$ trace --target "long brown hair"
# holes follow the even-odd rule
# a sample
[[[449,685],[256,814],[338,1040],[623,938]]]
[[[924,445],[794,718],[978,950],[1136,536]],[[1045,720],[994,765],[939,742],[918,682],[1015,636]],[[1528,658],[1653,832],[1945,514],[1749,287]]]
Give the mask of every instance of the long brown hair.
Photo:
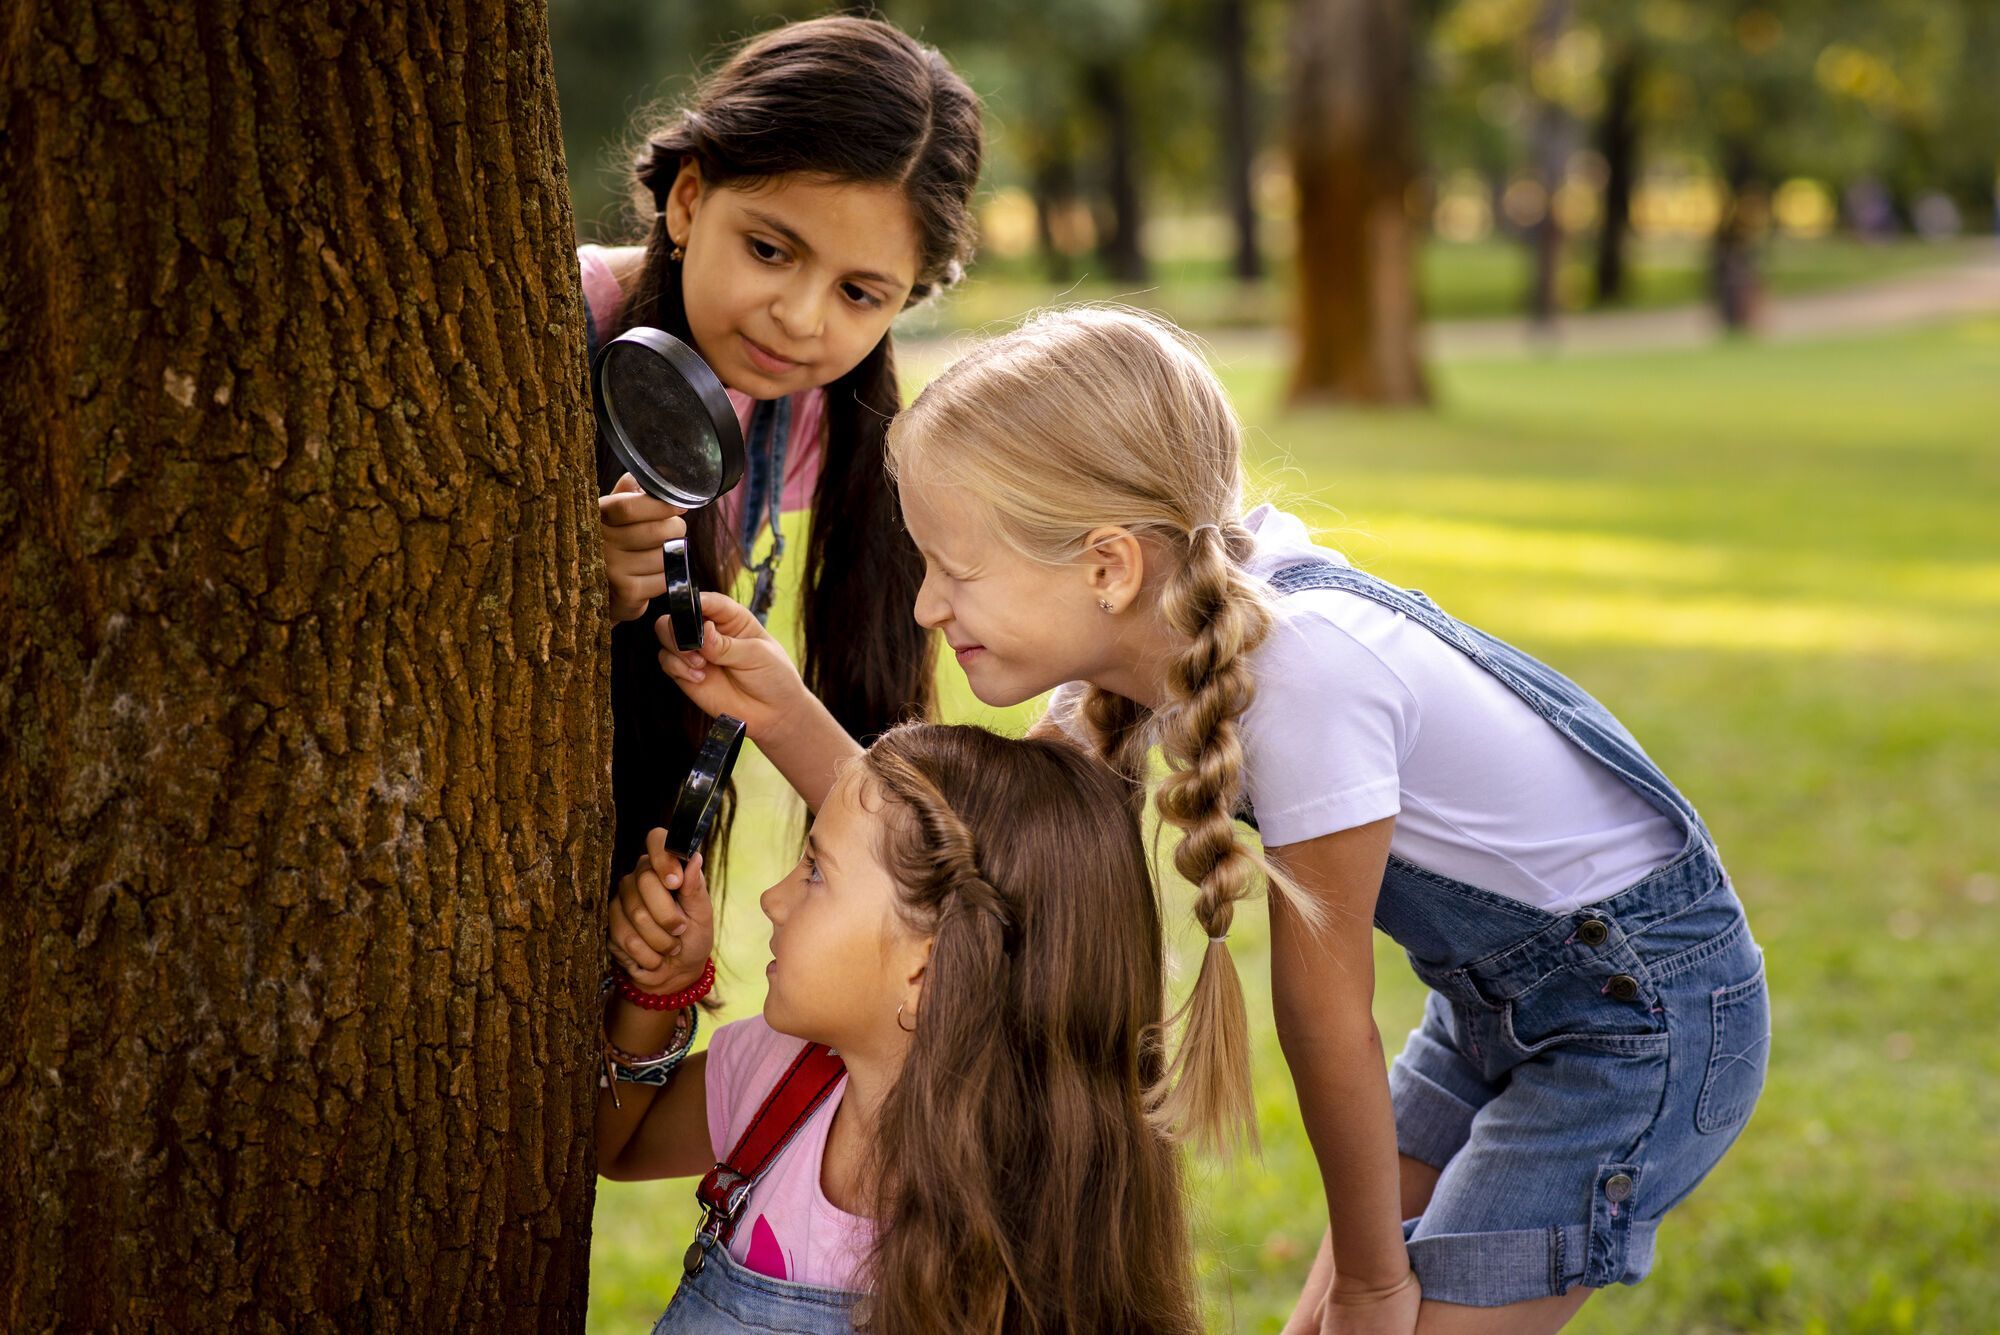
[[[882,21],[835,16],[781,26],[744,44],[646,139],[635,160],[636,201],[652,222],[640,279],[616,319],[618,330],[645,323],[691,341],[682,293],[682,268],[659,212],[683,163],[694,162],[710,187],[797,175],[902,188],[909,202],[921,249],[912,304],[957,281],[972,250],[971,196],[981,168],[983,141],[978,100],[941,54]],[[887,334],[855,368],[825,387],[827,436],[814,497],[803,575],[803,676],[845,729],[863,743],[899,721],[930,715],[935,703],[935,640],[910,615],[924,571],[884,469],[886,426],[901,406],[892,338]],[[619,804],[618,869],[638,855],[647,828],[658,823],[707,720],[660,677],[652,628],[659,607],[614,632],[614,784]],[[690,545],[703,588],[730,589],[740,569],[738,539],[712,505],[689,514]],[[607,491],[621,470],[600,443],[600,483]],[[729,823],[725,812],[710,846],[726,847]]]
[[[880,1333],[1198,1331],[1177,1150],[1149,1119],[1148,1106],[1164,1071],[1162,934],[1144,842],[1123,782],[1066,741],[1010,740],[971,726],[909,725],[885,734],[861,761],[875,792],[889,803],[882,858],[898,882],[900,914],[911,929],[933,937],[919,1017],[904,1068],[880,1110],[876,1241],[871,1256],[867,1327]]]

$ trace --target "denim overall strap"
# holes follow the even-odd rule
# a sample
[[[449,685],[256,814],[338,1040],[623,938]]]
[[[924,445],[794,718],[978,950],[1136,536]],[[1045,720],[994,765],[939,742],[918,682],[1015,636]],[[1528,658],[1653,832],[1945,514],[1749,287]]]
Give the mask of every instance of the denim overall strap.
[[[772,544],[764,560],[751,566],[755,573],[750,609],[760,623],[766,622],[775,592],[775,577],[785,549],[781,520],[784,479],[792,414],[790,396],[755,402],[747,442],[747,477],[740,544],[744,564],[750,565],[759,528],[768,521]]]
[[[691,1276],[701,1268],[706,1252],[700,1245],[702,1238],[728,1244],[750,1193],[808,1121],[828,1099],[845,1075],[844,1061],[831,1049],[820,1043],[809,1043],[801,1050],[764,1099],[726,1158],[704,1175],[695,1194],[705,1213],[698,1240],[686,1252],[685,1267]]]
[[[1401,588],[1348,566],[1324,560],[1310,560],[1281,568],[1268,581],[1279,596],[1311,589],[1332,589],[1359,595],[1413,619],[1502,682],[1562,735],[1608,768],[1651,805],[1688,832],[1688,847],[1713,844],[1696,810],[1646,754],[1629,731],[1608,710],[1570,679],[1511,645],[1455,619],[1419,590]]]

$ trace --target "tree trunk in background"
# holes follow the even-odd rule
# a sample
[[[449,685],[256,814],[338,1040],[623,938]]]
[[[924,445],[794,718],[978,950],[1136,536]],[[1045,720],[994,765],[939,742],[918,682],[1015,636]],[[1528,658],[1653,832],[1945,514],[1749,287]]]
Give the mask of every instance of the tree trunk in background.
[[[1414,32],[1409,7],[1398,0],[1295,0],[1292,31],[1291,148],[1298,201],[1299,349],[1290,392],[1294,402],[1327,399],[1366,403],[1419,403],[1429,398],[1419,350],[1419,305],[1416,287],[1416,237],[1407,201],[1416,173]]]
[[[1529,314],[1533,324],[1545,328],[1552,326],[1558,313],[1560,275],[1564,236],[1557,208],[1557,196],[1565,181],[1574,125],[1565,107],[1556,98],[1548,85],[1556,45],[1570,22],[1571,0],[1542,0],[1528,39],[1529,86],[1535,95],[1535,110],[1531,131],[1531,167],[1544,193],[1541,215],[1529,230],[1532,256]]]
[[[1248,66],[1247,0],[1220,0],[1217,7],[1218,53],[1223,75],[1222,153],[1228,202],[1235,235],[1232,273],[1241,282],[1254,282],[1263,275],[1254,192],[1253,170],[1256,148],[1253,101]]]
[[[1761,235],[1767,210],[1752,151],[1747,143],[1738,140],[1725,143],[1721,150],[1725,190],[1724,202],[1712,243],[1711,287],[1723,325],[1732,332],[1746,332],[1759,321],[1762,291],[1755,250],[1757,236]]]
[[[482,0],[355,7],[336,20],[314,6],[42,0],[13,14],[0,41],[0,358],[9,370],[0,394],[0,826],[10,897],[0,934],[0,1325],[10,1330],[580,1330],[586,1300],[603,864],[609,849],[606,636],[572,227],[542,4]]]
[[[1076,179],[1068,149],[1059,136],[1052,135],[1045,138],[1034,158],[1031,183],[1036,215],[1038,241],[1046,276],[1053,284],[1066,285],[1072,281],[1073,269],[1070,255],[1058,241],[1056,217],[1059,211],[1072,203],[1076,195]]]
[[[1143,223],[1136,127],[1123,72],[1112,64],[1097,64],[1085,71],[1086,99],[1103,130],[1105,154],[1104,171],[1105,220],[1100,228],[1099,254],[1109,277],[1118,282],[1141,283],[1147,281],[1147,265],[1143,249]]]
[[[1597,305],[1612,305],[1624,300],[1627,290],[1632,198],[1637,178],[1639,126],[1637,113],[1638,59],[1635,48],[1627,45],[1615,56],[1607,82],[1605,111],[1599,127],[1598,146],[1607,168],[1603,199],[1603,213],[1595,264],[1594,298]]]

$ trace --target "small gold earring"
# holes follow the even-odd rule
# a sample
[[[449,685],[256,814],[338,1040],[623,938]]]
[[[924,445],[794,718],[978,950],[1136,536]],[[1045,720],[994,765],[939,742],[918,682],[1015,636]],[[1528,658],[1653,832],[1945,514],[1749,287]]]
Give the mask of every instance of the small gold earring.
[[[1098,599],[1098,605],[1103,611],[1108,612],[1113,611],[1113,604],[1107,599]]]
[[[680,262],[684,260],[685,256],[684,248],[677,244],[670,250],[670,259],[675,262]]]
[[[896,1015],[896,1020],[898,1027],[907,1033],[915,1033],[916,1029],[914,1023],[909,1026],[903,1026],[904,1004],[900,1003]]]

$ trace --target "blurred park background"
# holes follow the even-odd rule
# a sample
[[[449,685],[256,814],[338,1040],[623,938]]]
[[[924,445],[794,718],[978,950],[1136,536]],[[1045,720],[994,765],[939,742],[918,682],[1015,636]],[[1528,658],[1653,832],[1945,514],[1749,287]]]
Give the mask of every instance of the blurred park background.
[[[898,326],[910,393],[965,339],[1052,301],[1111,298],[1160,309],[1205,337],[1248,425],[1259,493],[1302,511],[1331,545],[1576,675],[1626,720],[1708,817],[1767,951],[1777,1032],[1768,1094],[1736,1151],[1664,1229],[1654,1278],[1592,1299],[1576,1331],[1985,1331],[2000,1328],[2000,656],[2000,79],[2000,7],[1989,0],[1292,0],[994,0],[978,6],[895,0],[878,11],[943,48],[986,100],[990,140],[979,262],[962,288]],[[612,243],[634,235],[623,182],[636,117],[682,90],[725,42],[819,10],[746,4],[555,0],[551,27],[580,236]],[[1269,1021],[1261,923],[1235,939],[1250,989],[1265,1150],[1260,1160],[1194,1168],[1200,1253],[1215,1329],[1276,1331],[1324,1226],[1319,1181]],[[637,1329],[665,1305],[694,1216],[690,1183],[601,1184],[589,1316],[593,1330]],[[771,770],[748,760],[722,949],[731,1016],[756,1009],[766,937],[754,896],[789,864],[801,817]],[[1418,1016],[1419,986],[1384,942],[1378,1017],[1392,1051]],[[1034,711],[983,712],[945,664],[948,715],[1019,730]],[[1194,960],[1184,912],[1173,912],[1181,958]]]

